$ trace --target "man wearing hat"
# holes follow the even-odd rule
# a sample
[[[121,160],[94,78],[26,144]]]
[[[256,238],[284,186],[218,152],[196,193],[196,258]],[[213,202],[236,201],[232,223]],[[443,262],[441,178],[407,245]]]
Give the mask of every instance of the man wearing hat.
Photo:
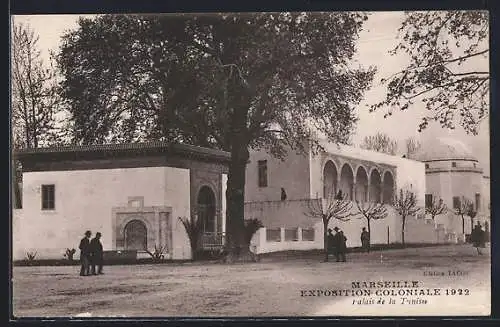
[[[336,261],[339,262],[340,260],[340,236],[339,229],[338,227],[334,227],[335,234],[333,238],[334,249],[334,253],[336,258]]]
[[[97,232],[94,237],[90,242],[91,264],[92,268],[91,269],[91,273],[94,275],[99,274],[103,274],[102,270],[103,266],[103,248],[102,244],[100,240],[101,236],[101,232]],[[96,266],[98,266],[97,274],[96,272]]]
[[[328,230],[327,239],[327,255],[332,254],[334,253],[335,249],[335,237],[332,233],[332,229],[329,228]]]
[[[86,235],[81,239],[79,247],[80,251],[80,257],[81,265],[80,276],[85,276],[89,275],[90,271],[90,243],[91,231],[87,230],[84,235]]]

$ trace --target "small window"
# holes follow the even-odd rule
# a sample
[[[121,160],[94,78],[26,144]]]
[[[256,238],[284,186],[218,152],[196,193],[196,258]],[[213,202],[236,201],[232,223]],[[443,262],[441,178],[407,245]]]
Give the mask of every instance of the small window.
[[[473,167],[476,168],[476,163],[473,163]]]
[[[285,229],[285,241],[298,241],[298,229],[296,228],[292,228],[294,229]]]
[[[51,184],[53,185],[42,185],[42,190],[41,188],[42,194],[42,210],[54,210],[55,208],[55,185]]]
[[[310,228],[312,229],[302,229],[302,240],[305,241],[314,241],[314,229]]]
[[[278,229],[266,229],[266,240],[269,242],[281,242],[281,229],[277,228]]]
[[[266,187],[268,186],[267,173],[267,160],[259,160],[258,163],[258,186],[261,187]]]
[[[455,209],[459,209],[461,204],[460,201],[460,197],[456,196],[454,196],[453,199],[453,208]]]
[[[426,208],[432,207],[432,204],[433,198],[432,194],[425,194],[425,204]]]
[[[480,200],[481,196],[480,198],[480,193],[476,193],[475,196],[475,207],[476,211],[479,211],[480,209],[480,204],[481,206]]]
[[[452,162],[452,167],[454,168],[458,167],[457,166],[456,162]]]
[[[429,168],[429,164],[426,163],[425,166],[426,170],[427,169]]]

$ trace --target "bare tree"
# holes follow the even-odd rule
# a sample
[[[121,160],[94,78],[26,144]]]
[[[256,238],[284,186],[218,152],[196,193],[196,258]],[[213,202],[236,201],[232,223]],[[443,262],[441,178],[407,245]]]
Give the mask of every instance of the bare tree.
[[[437,200],[437,197],[433,196],[431,202],[425,209],[426,214],[428,214],[432,216],[430,217],[434,220],[436,216],[447,213],[448,209],[446,205],[442,199]]]
[[[410,137],[405,140],[405,151],[406,157],[410,159],[419,151],[421,147],[421,143],[418,141],[413,137]]]
[[[403,247],[405,244],[405,229],[406,217],[414,215],[420,210],[417,206],[417,202],[415,193],[411,192],[412,191],[400,189],[399,196],[397,193],[394,198],[394,203],[393,205],[397,213],[401,216],[402,220],[402,241]]]
[[[387,134],[379,132],[373,136],[369,136],[365,137],[362,144],[361,143],[361,148],[369,150],[372,150],[392,155],[395,155],[397,151],[398,145],[396,140],[392,140]]]
[[[368,232],[371,236],[371,220],[377,220],[386,218],[388,214],[387,209],[385,205],[381,203],[369,202],[363,202],[356,201],[356,205],[360,219],[365,217],[367,224]]]
[[[454,208],[455,210],[455,214],[461,217],[462,221],[462,232],[465,236],[465,216],[469,215],[473,209],[473,204],[471,200],[470,200],[466,197],[462,196],[460,199],[460,203]],[[474,218],[471,218],[471,223],[473,219]],[[475,213],[474,216],[475,218]],[[472,225],[471,228],[473,227]]]
[[[60,106],[61,102],[57,92],[57,81],[55,71],[51,66],[47,68],[42,58],[38,45],[39,38],[35,33],[32,28],[27,25],[13,23],[12,33],[12,61],[11,65],[12,99],[12,128],[13,146],[25,148],[35,148],[52,143],[56,137],[55,130],[56,114]]]
[[[335,197],[332,193],[325,199],[311,199],[308,203],[308,210],[305,214],[312,218],[321,218],[323,223],[324,237],[324,242],[325,262],[328,262],[328,252],[327,231],[329,223],[332,218],[342,221],[348,221],[352,215],[351,212],[352,206],[352,202],[346,200],[346,197]]]

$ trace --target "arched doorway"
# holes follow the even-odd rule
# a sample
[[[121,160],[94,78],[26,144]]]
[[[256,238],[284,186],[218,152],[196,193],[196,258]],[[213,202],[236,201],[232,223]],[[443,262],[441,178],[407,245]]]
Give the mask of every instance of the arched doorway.
[[[367,173],[364,167],[360,166],[357,170],[356,179],[356,200],[358,201],[364,202],[368,201],[368,178]]]
[[[341,170],[341,179],[340,181],[341,185],[340,187],[342,191],[344,197],[346,197],[346,200],[352,200],[353,198],[353,191],[354,177],[353,172],[351,168],[348,164],[344,164]]]
[[[377,169],[373,169],[370,175],[370,202],[379,203],[381,202],[381,178],[380,174]]]
[[[331,197],[333,198],[336,194],[337,182],[337,170],[334,164],[330,159],[325,165],[323,173],[323,198],[327,199]]]
[[[215,215],[216,207],[215,199],[215,195],[211,188],[207,186],[203,186],[200,190],[198,194],[197,202],[198,212],[198,217],[202,222],[202,232],[215,232],[217,231]]]
[[[147,249],[147,230],[146,226],[143,221],[137,220],[132,220],[126,224],[124,231],[125,237],[125,250],[143,250]]]
[[[384,184],[383,189],[383,203],[387,204],[391,204],[393,203],[394,189],[394,180],[392,175],[389,171],[385,172],[383,183]]]

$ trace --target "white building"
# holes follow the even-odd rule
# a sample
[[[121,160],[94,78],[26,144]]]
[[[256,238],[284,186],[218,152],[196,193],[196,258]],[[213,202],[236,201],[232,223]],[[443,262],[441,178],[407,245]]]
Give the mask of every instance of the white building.
[[[448,229],[452,229],[461,234],[464,227],[466,235],[471,232],[471,221],[467,218],[463,227],[462,220],[455,215],[455,209],[460,206],[460,202],[465,198],[472,203],[477,213],[475,220],[481,222],[483,226],[490,220],[490,181],[488,172],[484,172],[477,159],[472,154],[469,148],[459,141],[448,138],[437,138],[433,143],[432,147],[425,148],[415,155],[415,159],[425,163],[426,194],[425,198],[426,206],[441,198],[449,210],[446,214],[437,217],[436,221]]]
[[[336,194],[339,190],[350,199],[362,202],[382,202],[388,204],[389,214],[387,218],[371,222],[371,244],[401,242],[402,238],[401,232],[402,226],[401,220],[390,205],[396,191],[403,189],[412,191],[417,197],[417,205],[423,209],[426,191],[425,168],[422,162],[353,147],[322,142],[325,151],[314,154],[311,150],[306,154],[300,154],[290,151],[284,161],[275,158],[264,151],[255,151],[251,153],[246,175],[245,203],[245,218],[259,218],[265,226],[254,239],[254,245],[259,252],[282,250],[314,249],[323,247],[323,227],[320,219],[313,219],[307,215],[311,199],[326,198],[328,194]],[[420,243],[434,243],[438,241],[444,241],[447,236],[442,229],[424,219],[423,215],[408,218],[406,223],[405,242]],[[348,221],[331,221],[331,228],[337,226],[343,230],[348,239],[348,246],[360,246],[360,229],[367,226],[366,219],[353,218]],[[282,200],[281,195],[286,193],[286,200]],[[352,213],[356,211],[354,205]]]
[[[189,259],[191,255],[189,240],[179,217],[189,217],[195,210],[203,219],[204,238],[205,244],[221,242],[225,227],[225,195],[227,164],[230,158],[228,153],[180,144],[172,145],[155,143],[65,147],[25,150],[15,154],[22,164],[23,170],[22,195],[22,209],[15,209],[13,213],[13,260],[23,259],[27,252],[37,252],[37,259],[50,258],[61,259],[66,249],[77,248],[85,230],[101,231],[104,250],[152,250],[155,245],[167,247],[166,259]]]

